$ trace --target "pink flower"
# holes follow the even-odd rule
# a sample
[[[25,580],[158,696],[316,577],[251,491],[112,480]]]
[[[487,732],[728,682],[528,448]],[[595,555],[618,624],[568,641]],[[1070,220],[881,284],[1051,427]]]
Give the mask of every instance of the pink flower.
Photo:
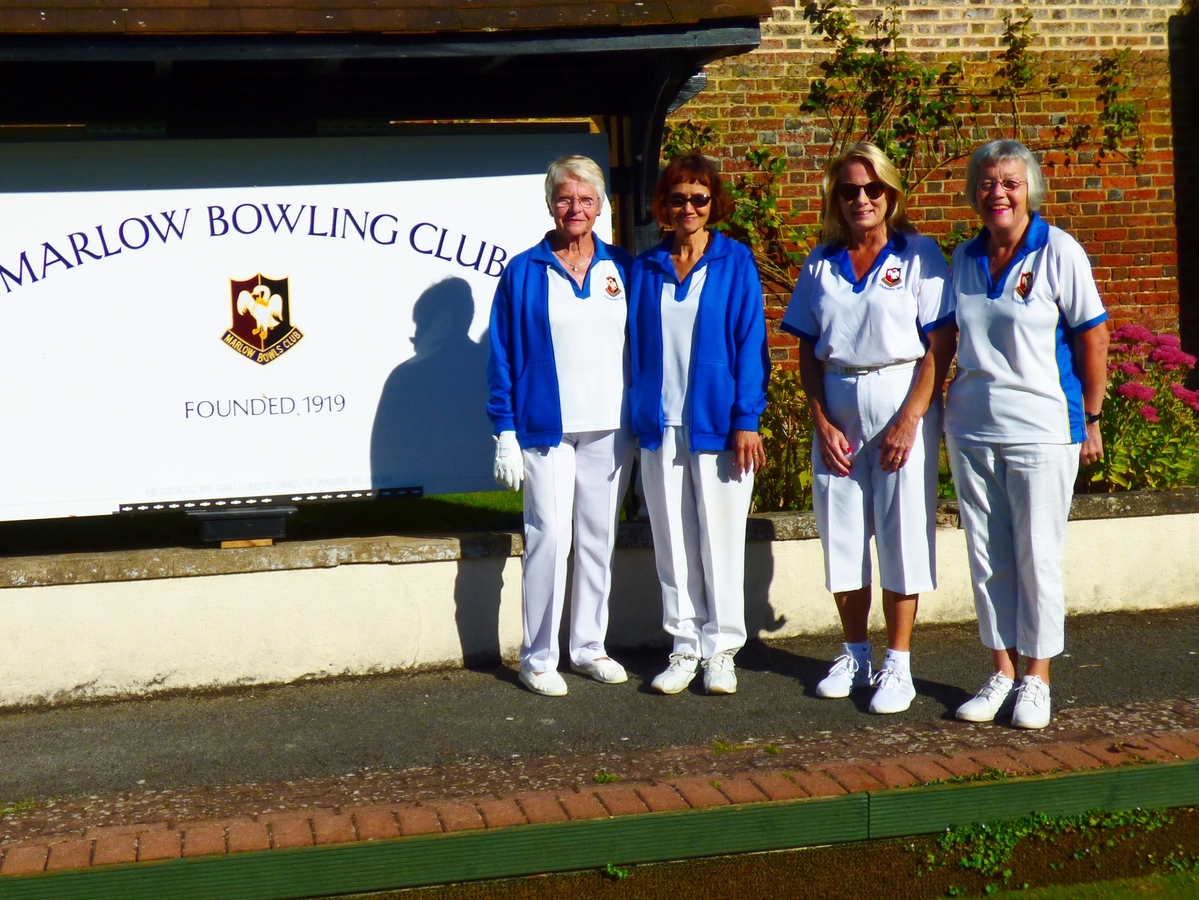
[[[1158,347],[1171,347],[1176,348],[1180,347],[1180,340],[1177,336],[1170,334],[1161,334],[1156,337],[1155,342]]]
[[[1130,349],[1130,345],[1126,343],[1115,342],[1109,344],[1109,353],[1127,353]]]
[[[1160,418],[1157,409],[1151,405],[1145,405],[1138,410],[1139,414],[1148,422],[1154,424],[1160,423]]]
[[[1169,387],[1174,396],[1180,400],[1187,406],[1194,411],[1199,412],[1199,391],[1193,391],[1186,389],[1182,384],[1171,384]]]
[[[1127,398],[1144,402],[1154,400],[1156,393],[1153,388],[1135,381],[1131,381],[1122,384],[1117,387],[1117,393]]]
[[[1149,357],[1150,361],[1157,363],[1164,369],[1175,371],[1179,366],[1194,367],[1196,363],[1196,357],[1174,347],[1164,346],[1159,346],[1152,351]]]
[[[1116,341],[1126,341],[1134,343],[1145,342],[1153,342],[1155,337],[1149,329],[1143,326],[1135,324],[1127,324],[1117,329],[1112,336]]]
[[[1136,362],[1124,362],[1117,365],[1120,371],[1127,375],[1134,376],[1144,374],[1145,370],[1141,364]]]

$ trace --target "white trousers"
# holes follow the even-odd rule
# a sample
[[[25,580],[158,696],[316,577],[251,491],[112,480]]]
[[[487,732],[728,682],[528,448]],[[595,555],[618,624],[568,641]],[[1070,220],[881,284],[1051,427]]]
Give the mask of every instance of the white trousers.
[[[967,543],[980,636],[984,645],[993,650],[1015,647],[1024,657],[1048,659],[1064,650],[1065,604],[1062,569],[1065,532],[1079,461],[1079,444],[997,444],[965,441],[948,437],[949,454]]]
[[[641,467],[646,503],[650,514],[657,572],[662,587],[664,630],[673,637],[673,651],[708,658],[722,651],[741,649],[746,639],[744,600],[744,565],[747,518],[752,501],[753,473],[737,477],[733,452],[691,452],[685,428],[666,426],[659,450],[641,450]]]
[[[856,376],[825,374],[824,387],[829,414],[851,445],[852,464],[849,476],[835,476],[823,465],[817,440],[813,440],[812,452],[814,513],[824,549],[827,589],[835,593],[855,590],[872,584],[870,538],[875,537],[882,587],[906,596],[936,589],[935,519],[941,412],[940,403],[933,403],[921,421],[908,460],[897,473],[882,469],[879,450],[882,434],[908,396],[916,369],[887,369]]]
[[[520,656],[522,666],[538,673],[556,669],[559,661],[558,636],[564,604],[567,570],[573,532],[575,553],[571,600],[570,659],[578,665],[607,655],[604,645],[608,623],[608,608],[619,508],[627,486],[633,443],[627,430],[564,434],[559,446],[522,450],[524,466],[524,547],[522,601],[523,639]]]

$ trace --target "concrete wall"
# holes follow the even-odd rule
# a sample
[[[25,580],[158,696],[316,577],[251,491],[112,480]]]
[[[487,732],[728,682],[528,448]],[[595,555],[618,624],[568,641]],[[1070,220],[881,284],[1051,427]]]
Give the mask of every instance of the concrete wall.
[[[277,554],[211,550],[152,551],[158,569],[118,553],[8,561],[8,584],[27,584],[0,589],[0,620],[5,638],[0,651],[0,707],[9,707],[358,674],[452,666],[515,657],[521,636],[519,542],[504,537],[484,553],[477,542],[388,538],[276,547]],[[1075,614],[1199,605],[1199,511],[1152,517],[1083,519],[1069,523],[1066,575],[1070,612]],[[823,562],[819,540],[803,539],[751,540],[747,545],[747,609],[751,633],[764,638],[837,631],[835,609],[823,585]],[[610,638],[612,648],[665,644],[651,548],[626,545],[618,550]],[[964,622],[974,620],[963,533],[952,526],[938,529],[940,588],[922,598],[920,622]],[[173,565],[192,574],[187,577],[162,577]],[[801,532],[811,534],[810,517]],[[775,520],[774,533],[787,530]]]

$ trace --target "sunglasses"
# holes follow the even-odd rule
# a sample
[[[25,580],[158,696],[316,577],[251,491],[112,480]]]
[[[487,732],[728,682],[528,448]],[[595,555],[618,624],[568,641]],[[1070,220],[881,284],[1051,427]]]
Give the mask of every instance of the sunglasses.
[[[864,191],[868,199],[877,201],[885,192],[887,185],[882,181],[873,181],[863,185],[848,183],[841,183],[836,186],[835,191],[838,197],[845,202],[851,202],[857,199],[860,191]]]
[[[709,205],[711,199],[709,195],[699,194],[686,195],[682,194],[671,194],[666,198],[666,202],[669,207],[673,209],[683,209],[689,202],[696,211],[700,210]]]

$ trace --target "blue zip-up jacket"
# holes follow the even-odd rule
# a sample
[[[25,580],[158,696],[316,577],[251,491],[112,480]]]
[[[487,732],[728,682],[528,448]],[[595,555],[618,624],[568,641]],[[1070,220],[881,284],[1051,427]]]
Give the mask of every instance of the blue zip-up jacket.
[[[515,431],[521,448],[557,446],[563,437],[559,387],[549,317],[548,267],[553,266],[566,273],[551,248],[547,237],[541,243],[513,257],[500,277],[490,314],[488,374],[489,396],[487,411],[494,425],[494,432]],[[589,296],[595,261],[612,260],[618,266],[626,291],[632,256],[621,248],[606,244],[596,237],[594,259],[581,288],[567,276],[579,297]]]
[[[663,347],[661,315],[662,289],[666,280],[676,285],[676,297],[684,298],[696,271],[708,266],[696,318],[689,387],[691,401],[690,448],[693,452],[731,450],[733,430],[758,431],[759,418],[765,408],[770,368],[761,281],[751,252],[745,245],[712,231],[705,254],[680,285],[670,257],[670,238],[640,255],[633,263],[629,284],[629,334],[631,358],[630,406],[633,430],[643,449],[654,450],[661,445],[664,428],[662,401]]]

